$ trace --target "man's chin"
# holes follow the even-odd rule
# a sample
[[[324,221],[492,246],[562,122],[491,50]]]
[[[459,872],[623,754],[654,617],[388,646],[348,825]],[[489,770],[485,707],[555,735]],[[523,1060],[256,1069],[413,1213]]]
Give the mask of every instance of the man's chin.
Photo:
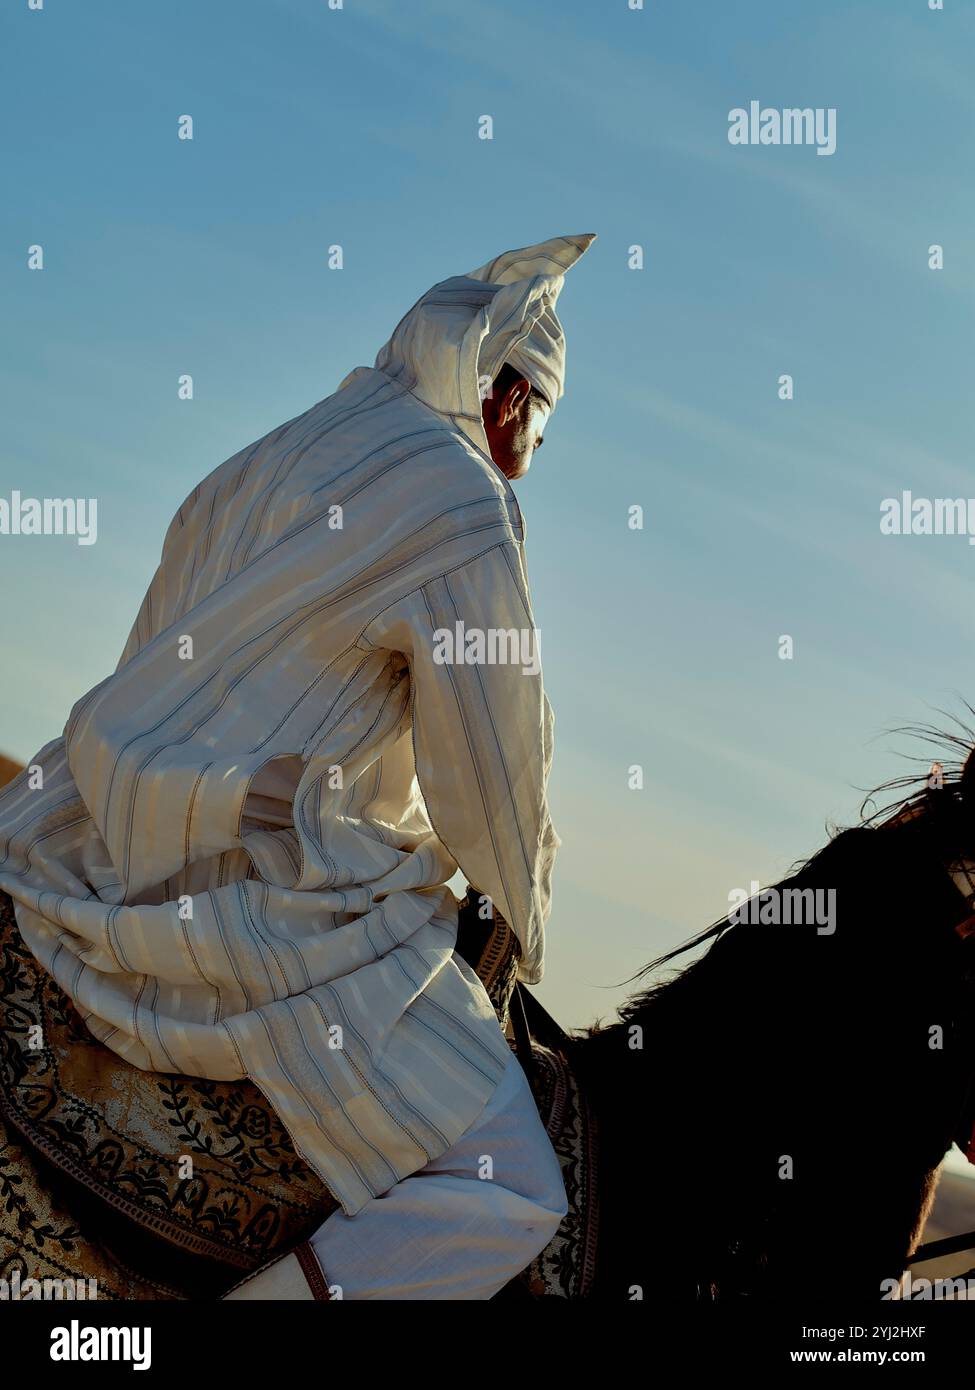
[[[526,475],[530,466],[530,462],[517,462],[507,461],[502,463],[495,459],[495,465],[506,478],[510,482],[517,481]]]

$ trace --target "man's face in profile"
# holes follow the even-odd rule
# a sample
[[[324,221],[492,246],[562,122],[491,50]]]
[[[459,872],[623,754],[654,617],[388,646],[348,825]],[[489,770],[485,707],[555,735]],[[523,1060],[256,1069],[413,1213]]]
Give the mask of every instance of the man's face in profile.
[[[533,391],[527,379],[517,376],[513,381],[495,382],[491,392],[483,402],[482,417],[492,459],[511,482],[525,475],[529,469],[534,451],[543,441],[543,433],[552,411],[537,391]]]

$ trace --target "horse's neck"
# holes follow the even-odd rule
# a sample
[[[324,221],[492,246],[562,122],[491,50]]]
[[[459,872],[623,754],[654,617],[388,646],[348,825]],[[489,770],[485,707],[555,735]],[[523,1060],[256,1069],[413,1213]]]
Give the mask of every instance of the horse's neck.
[[[761,1090],[769,1065],[756,1058],[735,1057],[736,1036],[725,1038],[725,1057],[681,1052],[669,1034],[668,1011],[651,1006],[638,1021],[642,1031],[641,1074],[626,1030],[617,1027],[577,1044],[578,1065],[594,1098],[600,1138],[601,1237],[598,1284],[605,1297],[647,1297],[706,1297],[713,1282],[725,1292],[775,1292],[784,1285],[824,1296],[855,1283],[860,1293],[879,1296],[880,1279],[900,1273],[900,1263],[921,1222],[931,1191],[931,1152],[923,1156],[915,1126],[930,1123],[902,1100],[880,1121],[871,1118],[870,1100],[859,1094],[862,1082],[874,1080],[870,1065],[831,1067],[838,1079],[832,1094],[809,1064],[794,1076],[780,1063],[767,1102]]]

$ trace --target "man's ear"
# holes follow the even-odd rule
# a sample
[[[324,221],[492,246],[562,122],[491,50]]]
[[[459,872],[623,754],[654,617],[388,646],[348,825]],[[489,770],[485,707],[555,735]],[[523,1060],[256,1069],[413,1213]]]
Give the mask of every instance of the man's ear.
[[[519,414],[530,394],[531,386],[526,378],[520,377],[510,385],[499,403],[497,419],[500,426],[506,425]]]

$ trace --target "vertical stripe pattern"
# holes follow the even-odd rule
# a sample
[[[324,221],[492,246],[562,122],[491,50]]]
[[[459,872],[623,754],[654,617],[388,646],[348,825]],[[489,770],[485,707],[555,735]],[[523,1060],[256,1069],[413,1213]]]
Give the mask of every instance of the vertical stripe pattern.
[[[0,886],[13,897],[23,938],[105,1044],[141,1068],[221,1079],[249,1076],[268,1097],[299,1149],[350,1214],[445,1151],[475,1120],[502,1077],[508,1050],[482,986],[454,951],[458,907],[446,884],[458,866],[500,909],[522,943],[522,979],[539,979],[556,838],[546,802],[553,722],[537,662],[438,660],[444,631],[534,632],[519,509],[509,485],[484,452],[476,373],[554,304],[573,239],[558,238],[549,257],[528,256],[528,278],[497,285],[464,276],[437,286],[408,314],[371,369],[357,368],[334,394],[219,466],[187,497],[168,528],[160,561],[114,673],[75,704],[65,729],[0,796]]]

